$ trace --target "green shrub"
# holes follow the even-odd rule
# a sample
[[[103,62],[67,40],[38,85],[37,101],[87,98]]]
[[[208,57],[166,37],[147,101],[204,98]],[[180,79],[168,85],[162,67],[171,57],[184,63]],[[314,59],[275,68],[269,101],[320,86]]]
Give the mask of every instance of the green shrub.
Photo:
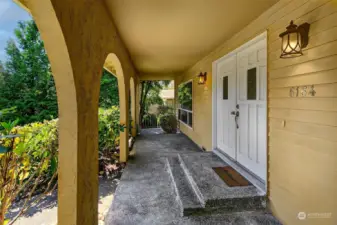
[[[167,114],[168,113],[173,114],[174,109],[172,107],[165,105],[161,105],[159,106],[158,107],[158,113],[159,115],[163,114]]]
[[[116,148],[119,144],[119,138],[120,132],[123,128],[120,124],[120,112],[119,107],[115,106],[112,106],[112,107],[108,109],[104,109],[100,108],[99,111],[99,147],[100,151],[117,149]]]
[[[48,156],[51,152],[54,156],[52,164],[53,164],[51,170],[55,170],[54,166],[58,165],[57,164],[58,140],[58,118],[53,120],[47,121],[47,120],[42,123],[41,122],[31,123],[21,127],[16,127],[17,133],[23,135],[20,141],[26,143],[24,150],[36,160],[40,160]],[[55,171],[50,171],[53,172]]]
[[[43,174],[39,182],[39,187],[43,188],[57,170],[58,160],[58,119],[48,121],[31,123],[23,126],[15,126],[18,122],[8,123],[0,123],[4,126],[0,126],[0,135],[17,134],[21,136],[16,138],[12,147],[14,153],[25,157],[25,163],[30,166],[24,170],[35,169],[43,159],[45,162],[43,166]],[[124,130],[125,126],[120,126],[120,112],[119,107],[114,106],[108,109],[99,109],[99,149],[100,171],[104,170],[105,166],[111,166],[113,164],[118,163],[119,155],[119,140],[120,132]],[[10,139],[0,139],[0,145],[9,146],[11,141]],[[20,193],[21,198],[25,196],[25,193]],[[10,132],[5,132],[11,125]]]
[[[106,109],[99,109],[99,174],[105,177],[112,177],[121,175],[121,171],[125,164],[119,164],[119,150],[120,136],[120,132],[124,131],[125,125],[120,125],[120,112],[119,107],[115,106],[110,107],[112,108]]]
[[[167,114],[163,114],[159,115],[159,122],[162,129],[167,133],[176,133],[177,131],[177,120],[174,114],[170,113],[165,113]]]
[[[11,129],[10,133],[20,135],[20,137],[15,138],[14,152],[20,155],[27,154],[27,159],[31,165],[33,167],[39,164],[43,160],[47,159],[44,165],[43,169],[46,173],[47,178],[51,177],[55,173],[57,169],[58,157],[58,132],[57,127],[58,119],[48,121],[32,123],[22,126],[18,126]],[[3,127],[7,123],[2,123]],[[9,140],[1,140],[4,142]]]
[[[0,224],[6,224],[5,215],[8,209],[16,199],[26,198],[25,201],[17,216],[9,224],[13,224],[17,218],[21,215],[28,209],[30,205],[36,203],[40,198],[30,202],[32,196],[37,193],[41,193],[46,194],[54,190],[57,184],[56,180],[57,176],[57,154],[58,150],[57,143],[57,120],[47,121],[43,123],[34,123],[26,125],[22,127],[16,127],[18,120],[11,122],[0,122],[2,129],[0,135],[0,174],[2,174],[0,177]]]

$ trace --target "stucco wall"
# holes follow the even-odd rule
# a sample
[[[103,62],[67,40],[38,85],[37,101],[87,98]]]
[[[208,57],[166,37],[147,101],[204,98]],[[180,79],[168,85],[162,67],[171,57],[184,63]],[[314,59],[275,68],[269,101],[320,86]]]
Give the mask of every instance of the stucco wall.
[[[337,224],[337,89],[337,0],[281,0],[230,39],[225,42],[210,54],[185,72],[179,82],[183,82],[191,79],[195,81],[193,87],[193,131],[182,124],[180,126],[181,130],[199,145],[204,146],[207,150],[211,150],[212,144],[212,62],[233,50],[264,31],[268,30],[268,127],[269,131],[268,144],[269,161],[268,166],[268,195],[273,213],[285,224],[293,225],[300,224],[313,224],[322,225]],[[279,33],[283,32],[292,19],[297,25],[307,21],[311,24],[309,45],[304,51],[304,56],[291,59],[279,59],[280,45]],[[290,98],[289,93],[289,88],[301,85],[315,85],[316,96],[312,97],[306,97]],[[328,213],[333,218],[323,219],[308,218],[304,221],[298,221],[297,216],[298,212],[315,213]],[[201,70],[208,73],[207,86],[201,86],[196,83],[196,76]],[[281,126],[284,121],[285,127]]]

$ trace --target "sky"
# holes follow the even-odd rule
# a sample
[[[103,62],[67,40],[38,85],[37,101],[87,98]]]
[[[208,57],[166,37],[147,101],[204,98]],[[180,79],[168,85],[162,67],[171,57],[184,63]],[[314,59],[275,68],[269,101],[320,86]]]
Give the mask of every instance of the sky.
[[[16,37],[14,35],[14,30],[17,26],[18,21],[22,21],[29,20],[31,19],[30,15],[23,9],[17,5],[11,0],[0,0],[0,61],[2,61],[6,60],[5,48],[7,43],[8,39]]]

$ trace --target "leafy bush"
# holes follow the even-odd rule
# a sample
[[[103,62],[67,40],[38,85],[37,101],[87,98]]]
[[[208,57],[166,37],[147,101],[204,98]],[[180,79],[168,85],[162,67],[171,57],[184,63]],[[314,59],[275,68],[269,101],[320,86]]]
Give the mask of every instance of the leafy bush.
[[[27,125],[23,127],[16,127],[18,120],[9,123],[1,122],[2,130],[0,136],[0,188],[0,224],[3,225],[9,221],[5,221],[5,214],[13,201],[24,196],[26,199],[17,216],[9,224],[13,224],[17,218],[21,215],[33,204],[39,201],[43,195],[42,195],[32,202],[30,201],[33,194],[37,192],[47,194],[56,188],[57,182],[55,182],[57,175],[57,120],[49,121],[42,123],[35,123]]]
[[[115,176],[119,174],[124,165],[119,163],[119,153],[120,133],[125,129],[125,125],[120,125],[120,112],[119,107],[113,106],[108,109],[104,109],[100,108],[99,111],[99,171],[100,175],[102,175],[106,177]]]
[[[16,126],[19,120],[9,123],[0,123],[0,207],[0,225],[5,224],[5,214],[13,201],[20,199],[25,198],[25,202],[20,215],[27,210],[30,205],[35,203],[41,199],[39,196],[35,202],[30,202],[31,196],[40,193],[47,194],[56,188],[58,156],[58,128],[57,130],[58,119],[49,121],[39,122],[28,124],[24,126]],[[119,140],[120,132],[124,130],[126,125],[120,125],[120,112],[118,106],[114,106],[108,109],[99,109],[99,168],[100,174],[108,177],[112,175],[118,177],[126,164],[119,163]],[[15,221],[17,217],[9,223],[11,224]],[[7,174],[3,177],[1,174]]]
[[[44,167],[50,177],[55,173],[57,169],[58,155],[58,134],[57,125],[58,121],[56,118],[55,120],[45,121],[43,123],[39,122],[28,124],[24,126],[19,126],[13,127],[13,123],[12,124],[6,123],[0,123],[5,129],[4,134],[16,134],[20,136],[15,139],[14,152],[20,155],[25,154],[29,157],[29,160],[33,167],[38,164],[44,159],[50,158],[45,164]],[[8,145],[9,140],[3,139],[0,143],[5,146]]]
[[[170,113],[165,113],[167,114],[163,114],[159,115],[159,120],[161,128],[167,133],[176,133],[177,131],[177,120],[174,114]]]
[[[170,113],[173,114],[174,109],[172,107],[165,105],[162,105],[158,106],[158,111],[159,115],[162,114]]]
[[[100,151],[103,151],[109,149],[115,149],[119,144],[119,135],[121,130],[120,123],[120,112],[119,107],[115,106],[112,106],[112,107],[108,109],[104,109],[100,108],[99,111],[99,147]]]

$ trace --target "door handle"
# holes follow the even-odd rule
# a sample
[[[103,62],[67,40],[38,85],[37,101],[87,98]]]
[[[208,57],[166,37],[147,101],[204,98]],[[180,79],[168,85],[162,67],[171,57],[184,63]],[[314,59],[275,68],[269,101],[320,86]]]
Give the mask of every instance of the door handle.
[[[239,111],[231,111],[231,113],[230,114],[235,116],[235,121],[237,130],[239,127],[238,122],[238,118],[240,114]]]
[[[240,114],[238,110],[237,112],[236,110],[235,117],[236,128],[239,129],[238,119]]]

